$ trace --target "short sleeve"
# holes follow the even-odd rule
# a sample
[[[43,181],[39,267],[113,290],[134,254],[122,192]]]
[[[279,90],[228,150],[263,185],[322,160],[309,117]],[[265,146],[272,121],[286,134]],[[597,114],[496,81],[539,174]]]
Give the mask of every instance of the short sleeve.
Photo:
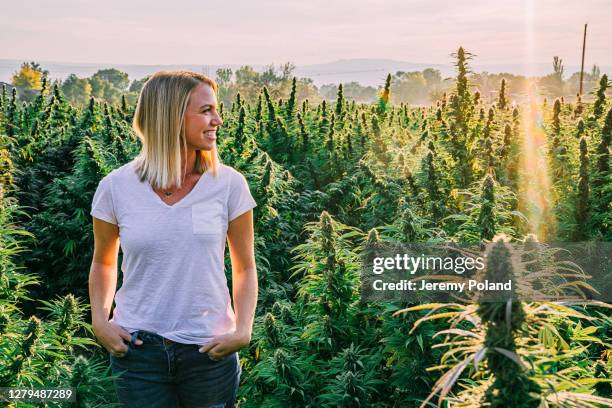
[[[97,188],[92,201],[92,208],[90,214],[94,217],[113,224],[118,224],[115,214],[111,181],[110,177],[106,176],[100,182]]]
[[[251,209],[257,205],[251,194],[246,178],[238,172],[234,171],[231,178],[231,183],[229,188],[228,207],[228,221],[231,221]]]

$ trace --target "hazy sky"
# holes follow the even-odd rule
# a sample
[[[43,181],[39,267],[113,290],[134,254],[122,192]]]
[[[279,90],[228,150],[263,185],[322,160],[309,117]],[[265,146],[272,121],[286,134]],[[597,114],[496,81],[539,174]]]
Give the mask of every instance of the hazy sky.
[[[385,58],[414,62],[447,64],[452,61],[449,55],[460,45],[477,55],[476,64],[523,63],[530,51],[534,62],[550,62],[553,55],[560,55],[566,65],[579,64],[584,23],[589,22],[587,64],[612,65],[612,0],[559,1],[551,0],[476,0],[472,1],[348,0],[259,0],[241,1],[176,0],[170,1],[148,0],[109,0],[101,1],[85,0],[21,1],[11,0],[1,5],[0,32],[0,59],[127,64],[264,64],[291,61],[299,65],[353,58]]]

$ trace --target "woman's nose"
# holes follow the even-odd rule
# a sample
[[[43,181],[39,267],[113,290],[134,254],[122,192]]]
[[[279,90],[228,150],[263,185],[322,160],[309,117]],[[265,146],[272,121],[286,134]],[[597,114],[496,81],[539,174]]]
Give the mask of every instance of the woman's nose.
[[[217,126],[221,126],[223,123],[223,121],[220,115],[218,114],[217,113],[215,120],[216,127]]]

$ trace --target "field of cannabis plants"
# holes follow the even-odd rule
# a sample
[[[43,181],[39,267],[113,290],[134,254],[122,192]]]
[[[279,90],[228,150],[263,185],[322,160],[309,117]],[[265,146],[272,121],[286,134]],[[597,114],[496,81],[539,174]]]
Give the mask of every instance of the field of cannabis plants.
[[[512,274],[513,264],[504,264],[505,240],[530,246],[546,241],[610,241],[610,140],[612,136],[612,104],[605,98],[609,79],[603,74],[594,102],[554,100],[514,106],[502,81],[496,102],[487,105],[469,84],[468,54],[460,48],[456,55],[457,76],[454,89],[428,109],[388,103],[393,88],[389,78],[375,105],[358,104],[345,99],[340,85],[335,102],[316,105],[296,100],[296,81],[287,97],[274,101],[265,87],[254,101],[238,97],[221,109],[225,123],[219,132],[218,145],[222,161],[245,174],[258,205],[255,210],[256,255],[260,289],[253,340],[241,353],[242,379],[239,395],[240,407],[409,407],[441,405],[451,407],[596,407],[612,405],[610,380],[612,319],[608,305],[601,303],[516,302],[508,304],[409,304],[398,302],[365,302],[360,296],[361,251],[370,244],[389,242],[466,242],[497,241],[487,273]],[[130,127],[134,106],[102,104],[92,99],[83,110],[70,105],[57,87],[46,87],[32,102],[20,102],[17,95],[3,90],[0,103],[0,387],[23,385],[76,387],[79,406],[111,406],[116,403],[106,351],[96,345],[88,322],[87,282],[93,247],[92,224],[88,209],[100,178],[133,158],[141,148]],[[535,274],[541,262],[524,259]]]

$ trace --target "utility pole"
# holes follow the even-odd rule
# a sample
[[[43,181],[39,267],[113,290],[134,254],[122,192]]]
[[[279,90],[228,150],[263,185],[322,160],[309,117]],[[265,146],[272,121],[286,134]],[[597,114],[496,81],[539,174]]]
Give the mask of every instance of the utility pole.
[[[580,83],[579,94],[582,95],[583,89],[583,82],[584,68],[585,48],[586,38],[587,28],[587,24],[585,24],[584,29],[583,41],[582,54],[581,72],[580,77]]]

